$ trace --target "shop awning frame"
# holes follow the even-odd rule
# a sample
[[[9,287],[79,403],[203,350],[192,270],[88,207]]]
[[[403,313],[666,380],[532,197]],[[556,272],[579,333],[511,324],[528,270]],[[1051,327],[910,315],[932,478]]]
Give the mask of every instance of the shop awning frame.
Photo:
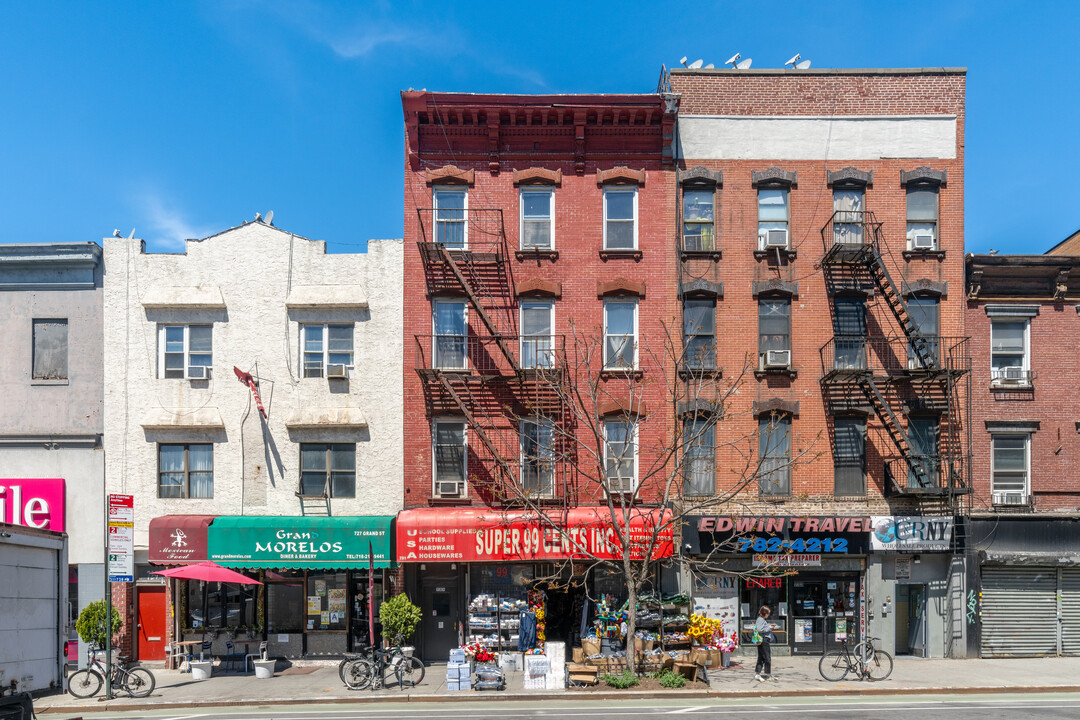
[[[208,561],[208,528],[216,516],[210,515],[167,515],[151,518],[148,528],[149,540],[148,560],[152,565],[184,565]]]

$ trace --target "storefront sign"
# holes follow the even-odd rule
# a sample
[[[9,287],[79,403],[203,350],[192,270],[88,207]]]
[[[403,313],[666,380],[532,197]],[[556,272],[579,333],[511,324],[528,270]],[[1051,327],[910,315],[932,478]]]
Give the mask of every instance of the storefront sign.
[[[65,531],[65,480],[57,478],[45,479],[0,479],[0,522],[40,529],[61,532]]]
[[[720,621],[723,634],[728,635],[737,630],[738,624],[739,596],[739,576],[734,574],[704,574],[696,577],[694,591],[694,612]],[[764,580],[780,580],[780,578],[764,578]]]
[[[798,567],[821,566],[821,554],[754,554],[752,559],[754,567]]]
[[[748,553],[773,555],[788,554],[813,556],[819,554],[866,554],[870,549],[871,518],[863,516],[688,516],[683,523],[683,540],[688,546],[689,554],[744,554]]]
[[[388,516],[326,517],[231,516],[215,518],[208,528],[208,559],[228,567],[241,568],[256,568],[359,569],[369,567],[369,550],[374,554],[374,567],[390,567],[390,529],[393,518]]]
[[[129,495],[109,494],[108,499],[108,525],[107,529],[108,541],[108,571],[109,582],[132,582],[134,578],[134,534],[133,530],[134,518],[133,496]]]
[[[953,526],[953,516],[875,516],[871,518],[873,530],[871,540],[873,550],[880,552],[903,552],[946,551],[950,549]]]
[[[153,518],[149,524],[149,562],[157,564],[182,564],[202,562],[208,559],[207,547],[209,527],[215,516],[196,516],[170,515]]]
[[[405,510],[399,514],[397,522],[397,558],[399,562],[465,562],[480,561],[503,562],[566,559],[621,559],[622,547],[607,508],[575,508],[565,513],[555,512],[543,517],[527,512],[504,513],[463,508]],[[627,535],[632,559],[642,559],[648,554],[653,560],[673,555],[673,530],[669,517],[665,518],[666,526],[656,527],[662,522],[660,512],[639,512],[632,517]],[[651,540],[656,540],[651,553],[647,551]]]

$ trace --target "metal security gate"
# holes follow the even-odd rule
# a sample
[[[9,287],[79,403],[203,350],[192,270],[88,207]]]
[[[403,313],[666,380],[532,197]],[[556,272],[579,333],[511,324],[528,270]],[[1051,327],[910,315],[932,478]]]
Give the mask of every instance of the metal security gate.
[[[1061,576],[1061,652],[1065,655],[1080,655],[1080,568],[1064,568],[1060,570]]]
[[[981,653],[982,657],[1025,657],[1058,654],[1057,602],[1058,568],[997,567],[983,566],[982,571],[982,632]]]

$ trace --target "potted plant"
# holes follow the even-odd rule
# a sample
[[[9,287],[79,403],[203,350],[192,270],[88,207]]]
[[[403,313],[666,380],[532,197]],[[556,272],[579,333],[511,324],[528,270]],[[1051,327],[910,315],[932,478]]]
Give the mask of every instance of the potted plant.
[[[79,615],[76,625],[77,632],[81,639],[93,649],[104,649],[106,642],[106,608],[104,600],[100,600],[88,604]],[[123,620],[120,612],[113,604],[112,609],[112,626],[111,635],[115,636],[123,628]]]
[[[421,620],[421,611],[419,607],[412,603],[406,594],[402,593],[392,597],[381,605],[379,612],[379,616],[383,629],[384,638],[391,638],[394,643],[402,646],[402,650],[407,656],[412,654],[413,648],[403,646],[413,636]]]

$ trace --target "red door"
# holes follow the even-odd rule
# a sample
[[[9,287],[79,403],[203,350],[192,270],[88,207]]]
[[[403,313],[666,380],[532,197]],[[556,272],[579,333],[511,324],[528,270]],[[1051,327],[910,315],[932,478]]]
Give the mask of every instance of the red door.
[[[143,660],[165,660],[166,615],[165,600],[166,595],[164,586],[137,587],[138,597],[138,659]]]

